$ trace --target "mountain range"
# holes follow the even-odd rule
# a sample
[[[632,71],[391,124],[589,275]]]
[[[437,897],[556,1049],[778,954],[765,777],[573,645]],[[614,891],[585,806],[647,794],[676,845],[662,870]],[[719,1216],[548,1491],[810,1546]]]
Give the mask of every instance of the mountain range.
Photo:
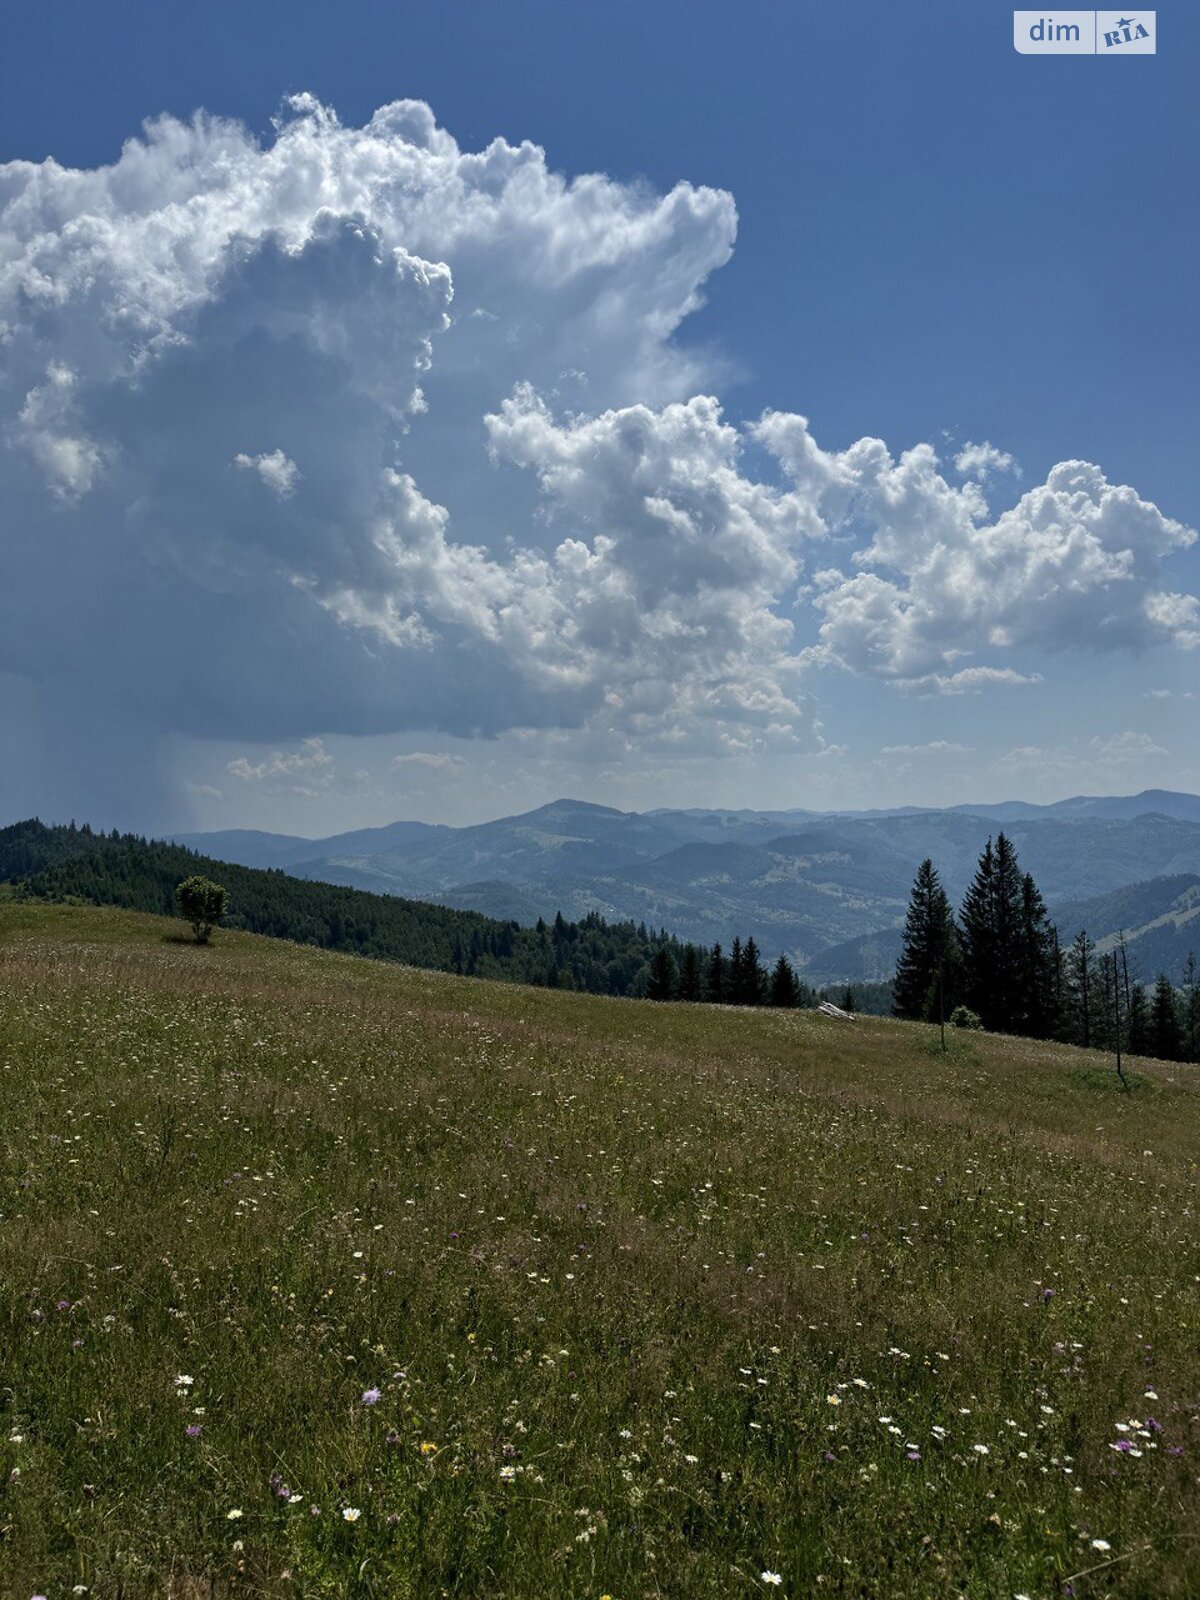
[[[248,830],[174,834],[171,838],[210,857],[344,885],[415,898],[527,923],[560,910],[571,919],[596,911],[609,918],[632,918],[708,944],[752,935],[768,955],[784,949],[814,982],[890,977],[912,878],[922,858],[932,857],[954,902],[960,901],[985,841],[1003,827],[1037,881],[1066,940],[1082,925],[1099,941],[1125,931],[1136,964],[1149,977],[1161,967],[1178,977],[1188,950],[1200,946],[1200,796],[1149,790],[1131,797],[1080,796],[1044,806],[1018,801],[940,809],[825,813],[808,810],[668,809],[637,813],[565,798],[524,814],[461,828],[407,821],[315,839]]]

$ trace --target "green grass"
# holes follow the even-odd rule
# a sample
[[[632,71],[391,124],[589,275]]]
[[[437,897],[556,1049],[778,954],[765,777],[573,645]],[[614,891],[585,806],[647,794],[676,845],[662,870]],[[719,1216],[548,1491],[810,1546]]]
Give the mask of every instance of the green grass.
[[[1200,1596],[1200,1102],[1197,1069],[1138,1061],[1136,1093],[1123,1096],[1099,1057],[1030,1042],[961,1035],[943,1057],[930,1030],[893,1022],[612,1001],[447,978],[222,932],[209,950],[180,942],[180,925],[128,913],[0,903],[0,1353],[0,1594],[168,1596],[511,1597],[944,1597]]]

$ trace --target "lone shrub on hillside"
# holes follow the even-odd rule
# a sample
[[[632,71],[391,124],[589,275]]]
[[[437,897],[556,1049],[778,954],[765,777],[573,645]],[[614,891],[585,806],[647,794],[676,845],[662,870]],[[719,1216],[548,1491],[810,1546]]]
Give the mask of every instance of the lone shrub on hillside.
[[[198,943],[207,944],[214,929],[225,912],[228,901],[228,890],[201,876],[195,875],[183,881],[176,887],[175,894],[181,913],[191,924]]]
[[[964,1005],[959,1005],[954,1009],[949,1019],[951,1026],[961,1029],[978,1030],[983,1031],[983,1024],[977,1013]]]

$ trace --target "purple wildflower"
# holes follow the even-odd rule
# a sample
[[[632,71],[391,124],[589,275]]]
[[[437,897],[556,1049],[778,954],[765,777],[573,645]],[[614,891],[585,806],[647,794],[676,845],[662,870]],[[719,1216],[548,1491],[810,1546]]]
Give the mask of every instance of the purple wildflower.
[[[196,1423],[188,1424],[185,1430],[186,1436],[190,1438],[197,1438],[203,1433],[203,1425]]]
[[[382,1391],[377,1387],[370,1387],[362,1392],[361,1399],[363,1404],[369,1406],[373,1406],[377,1404],[382,1396]]]

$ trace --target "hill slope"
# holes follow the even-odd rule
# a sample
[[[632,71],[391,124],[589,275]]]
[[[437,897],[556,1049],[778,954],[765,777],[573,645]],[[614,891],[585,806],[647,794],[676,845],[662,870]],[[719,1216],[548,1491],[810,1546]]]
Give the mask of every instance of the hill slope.
[[[780,1574],[779,1592],[917,1600],[1060,1592],[1065,1578],[1101,1563],[1108,1596],[1190,1594],[1200,1502],[1195,1462],[1199,1116],[1196,1071],[1143,1064],[1136,1093],[1118,1097],[1109,1070],[1075,1050],[964,1037],[944,1059],[917,1025],[653,1005],[478,983],[228,933],[210,950],[172,941],[173,923],[125,912],[0,902],[0,1070],[5,1086],[0,1284],[8,1505],[0,1566],[4,1594],[68,1594],[82,1573],[93,1594],[262,1596],[646,1596],[712,1600],[764,1592],[763,1572]]]
[[[1112,947],[1123,933],[1134,973],[1145,981],[1164,971],[1176,982],[1182,977],[1186,961],[1193,952],[1200,958],[1200,875],[1184,874],[1158,879],[1107,895],[1054,908],[1054,914],[1064,940],[1069,940],[1082,928],[1094,937],[1101,952]]]
[[[126,835],[94,834],[89,828],[48,828],[35,820],[0,830],[0,883],[19,885],[22,895],[51,901],[74,900],[168,914],[173,913],[175,886],[196,872],[219,880],[230,891],[230,913],[224,924],[324,948],[479,976],[622,994],[638,986],[655,952],[664,944],[677,952],[675,940],[625,923],[610,925],[593,915],[580,924],[557,924],[552,930],[524,928],[476,914],[289,876],[280,869],[252,869],[196,855],[179,846]]]

